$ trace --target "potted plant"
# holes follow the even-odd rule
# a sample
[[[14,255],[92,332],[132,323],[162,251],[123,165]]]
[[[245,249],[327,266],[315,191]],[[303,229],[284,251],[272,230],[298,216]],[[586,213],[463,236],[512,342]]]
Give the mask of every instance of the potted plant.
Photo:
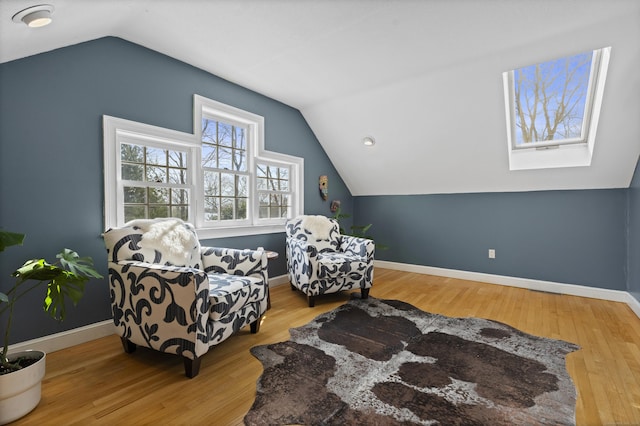
[[[68,297],[74,305],[83,297],[85,283],[91,278],[103,278],[94,268],[92,259],[88,257],[81,257],[73,250],[65,249],[57,255],[57,261],[52,264],[41,258],[28,260],[11,274],[16,280],[6,293],[0,292],[0,316],[6,320],[0,354],[0,424],[8,423],[25,415],[35,408],[40,401],[41,389],[41,381],[44,376],[45,366],[45,353],[40,351],[25,351],[8,355],[9,339],[16,302],[28,293],[46,283],[46,291],[44,295],[43,308],[52,318],[61,321],[66,317],[66,301]],[[0,252],[9,246],[22,245],[26,235],[0,230]]]
[[[361,225],[352,225],[350,228],[352,232],[346,232],[342,225],[341,220],[350,218],[350,214],[342,213],[339,203],[333,211],[334,213],[333,219],[334,219],[338,222],[339,226],[340,233],[344,235],[350,235],[355,237],[364,238],[375,240],[372,236],[368,234],[369,227],[370,229],[373,224]],[[385,250],[389,248],[385,245],[376,243],[375,246],[377,250]]]

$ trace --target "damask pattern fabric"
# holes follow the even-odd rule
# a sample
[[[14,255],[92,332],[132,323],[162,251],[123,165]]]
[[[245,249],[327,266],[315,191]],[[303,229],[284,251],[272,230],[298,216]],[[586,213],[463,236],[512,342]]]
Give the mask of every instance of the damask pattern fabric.
[[[375,249],[375,245],[372,240],[339,234],[339,224],[333,219],[327,219],[329,226],[329,239],[318,242],[311,231],[304,226],[306,216],[299,216],[287,222],[286,227],[286,250],[288,274],[291,284],[308,296],[314,296],[359,288],[366,291],[373,285],[373,265]]]
[[[266,310],[268,291],[267,260],[264,251],[203,247],[199,247],[199,259],[190,266],[175,266],[170,264],[159,250],[151,250],[139,244],[146,229],[137,221],[117,229],[111,229],[103,234],[108,253],[110,295],[114,323],[119,334],[132,343],[164,352],[177,354],[190,359],[195,359],[207,352],[210,346],[218,344],[243,327],[259,320]],[[184,223],[184,228],[195,235],[195,231],[190,224]],[[192,248],[189,240],[187,250]]]
[[[210,274],[209,279],[210,287],[209,296],[211,303],[211,307],[209,316],[213,320],[218,320],[230,313],[238,311],[250,302],[256,302],[265,298],[265,288],[261,279],[254,277],[248,277],[226,274]]]

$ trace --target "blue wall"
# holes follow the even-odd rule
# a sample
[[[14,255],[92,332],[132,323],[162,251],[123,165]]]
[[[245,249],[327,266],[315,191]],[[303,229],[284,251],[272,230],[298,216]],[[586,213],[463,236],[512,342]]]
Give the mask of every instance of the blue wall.
[[[377,250],[376,259],[405,263],[590,286],[626,291],[626,239],[627,189],[611,190],[557,191],[504,193],[355,197],[356,224],[373,223],[369,233],[380,243],[389,246],[390,250]],[[496,258],[492,260],[488,258],[488,248],[496,249]]]
[[[377,250],[376,259],[629,291],[640,299],[640,211],[640,172],[636,174],[630,189],[471,194],[352,197],[303,118],[297,110],[161,54],[116,38],[105,38],[0,65],[0,228],[28,234],[24,247],[14,247],[0,254],[0,287],[5,292],[12,279],[7,276],[28,257],[44,256],[51,259],[64,246],[93,257],[102,273],[106,276],[106,254],[100,234],[103,230],[102,118],[105,114],[186,132],[193,132],[193,94],[197,94],[265,116],[266,149],[305,158],[305,213],[330,215],[328,202],[318,197],[317,176],[329,175],[329,200],[341,199],[343,213],[352,214],[355,225],[373,224],[370,233],[389,250]],[[35,294],[23,300],[17,313],[12,342],[22,341],[108,319],[111,315],[106,281],[93,281],[80,305],[70,311],[66,323],[58,324],[41,312],[41,296]],[[283,233],[204,241],[203,244],[236,247],[265,247],[282,253],[278,260],[269,264],[271,275],[285,274]],[[489,247],[496,249],[496,260],[486,258]],[[351,221],[342,223],[348,229]]]
[[[43,256],[53,261],[60,248],[68,247],[93,258],[102,274],[106,276],[106,252],[100,235],[103,230],[103,169],[102,118],[104,114],[186,132],[193,132],[193,95],[198,94],[260,115],[265,117],[265,149],[305,158],[305,212],[330,215],[328,201],[322,201],[318,194],[318,175],[327,174],[330,180],[330,197],[341,199],[346,209],[352,209],[351,195],[299,111],[174,59],[117,38],[104,38],[0,65],[0,228],[27,234],[24,246],[11,248],[0,255],[0,289],[6,291],[13,280],[8,275],[27,258]],[[60,325],[42,314],[42,293],[32,294],[21,301],[15,320],[11,342],[19,342],[111,318],[106,281],[92,281],[81,303],[69,312],[67,320]],[[270,264],[270,274],[279,275],[286,273],[284,258],[284,233],[203,241],[204,244],[234,247],[265,247],[282,253],[278,260]]]
[[[632,182],[628,191],[628,201],[629,205],[627,225],[628,225],[628,258],[627,262],[628,278],[627,290],[640,302],[640,162],[636,167]]]

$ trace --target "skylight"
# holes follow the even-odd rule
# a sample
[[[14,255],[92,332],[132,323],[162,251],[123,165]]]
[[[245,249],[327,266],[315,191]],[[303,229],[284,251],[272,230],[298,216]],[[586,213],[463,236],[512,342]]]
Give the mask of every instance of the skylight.
[[[542,168],[584,166],[590,165],[609,59],[610,47],[565,57],[508,71],[503,74],[507,120],[509,158],[511,170]],[[550,150],[556,148],[563,148],[561,153],[540,152]]]

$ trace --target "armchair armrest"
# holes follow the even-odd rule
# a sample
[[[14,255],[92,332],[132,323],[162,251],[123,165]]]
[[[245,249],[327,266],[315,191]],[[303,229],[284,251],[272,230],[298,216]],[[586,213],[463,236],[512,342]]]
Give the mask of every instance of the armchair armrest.
[[[268,278],[267,268],[268,262],[266,252],[259,250],[210,247],[201,247],[201,253],[203,268],[207,273],[224,273],[233,275],[252,276],[260,278],[267,284]]]
[[[347,235],[342,235],[341,238],[342,238],[340,248],[341,251],[348,254],[363,257],[361,258],[369,260],[373,259],[375,251],[375,244],[373,240],[364,238],[351,236]]]
[[[209,282],[205,272],[194,268],[163,265],[136,261],[109,262],[109,275],[110,293],[114,323],[121,336],[136,344],[194,359],[207,352],[209,346],[206,329],[209,307]]]

